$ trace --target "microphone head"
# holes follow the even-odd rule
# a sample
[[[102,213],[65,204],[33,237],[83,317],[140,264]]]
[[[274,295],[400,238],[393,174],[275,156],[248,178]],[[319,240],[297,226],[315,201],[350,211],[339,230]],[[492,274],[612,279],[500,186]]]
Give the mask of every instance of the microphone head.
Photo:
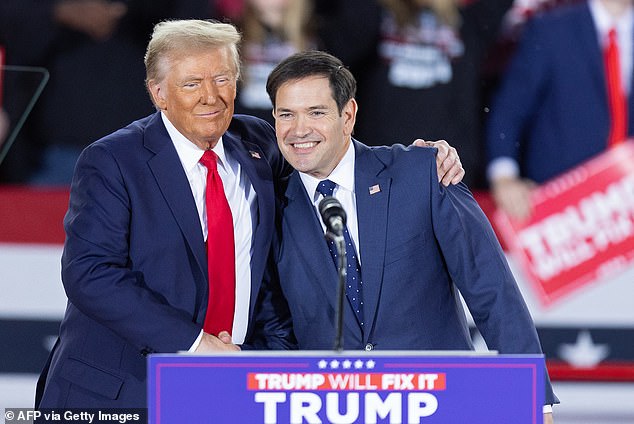
[[[322,219],[328,230],[329,230],[337,234],[340,234],[346,224],[346,213],[341,204],[337,199],[331,196],[327,196],[319,202],[318,209]]]

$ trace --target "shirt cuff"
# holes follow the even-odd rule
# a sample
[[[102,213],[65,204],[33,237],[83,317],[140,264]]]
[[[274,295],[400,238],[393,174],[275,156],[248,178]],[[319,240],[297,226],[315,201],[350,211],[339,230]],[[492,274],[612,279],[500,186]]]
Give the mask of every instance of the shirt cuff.
[[[543,405],[543,412],[544,414],[548,413],[552,413],[553,412],[553,408],[552,405]]]
[[[487,177],[489,182],[491,183],[501,178],[515,178],[519,177],[519,166],[516,160],[510,157],[499,157],[491,161],[487,168]]]
[[[198,336],[192,345],[189,349],[188,352],[191,353],[195,352],[201,342],[204,331],[203,332],[202,328]]]

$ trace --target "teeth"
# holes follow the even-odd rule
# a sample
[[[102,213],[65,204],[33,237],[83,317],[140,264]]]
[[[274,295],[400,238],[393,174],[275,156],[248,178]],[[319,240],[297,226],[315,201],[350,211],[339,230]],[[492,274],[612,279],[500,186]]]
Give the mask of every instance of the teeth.
[[[314,142],[305,142],[303,143],[297,143],[293,145],[295,148],[302,149],[306,149],[314,147],[318,143]]]

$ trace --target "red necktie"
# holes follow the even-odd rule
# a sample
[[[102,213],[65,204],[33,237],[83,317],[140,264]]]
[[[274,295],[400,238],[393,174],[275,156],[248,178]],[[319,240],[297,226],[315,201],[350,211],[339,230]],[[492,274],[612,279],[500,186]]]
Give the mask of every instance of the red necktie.
[[[231,211],[225,195],[223,185],[217,170],[217,156],[212,150],[207,150],[199,161],[208,169],[205,198],[208,235],[207,240],[209,287],[208,306],[203,328],[206,333],[217,335],[221,331],[228,331],[231,335],[233,322],[235,303],[235,263],[233,221]]]
[[[627,102],[622,83],[617,36],[615,29],[609,30],[608,44],[604,52],[605,67],[606,73],[608,97],[608,103],[611,121],[610,130],[608,141],[608,147],[613,147],[625,140],[627,133]]]

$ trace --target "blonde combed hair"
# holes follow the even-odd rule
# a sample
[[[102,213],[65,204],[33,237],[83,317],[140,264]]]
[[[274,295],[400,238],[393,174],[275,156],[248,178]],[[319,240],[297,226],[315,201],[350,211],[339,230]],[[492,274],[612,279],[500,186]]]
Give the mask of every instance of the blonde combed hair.
[[[220,48],[226,47],[230,51],[236,74],[237,79],[240,75],[240,60],[238,46],[241,40],[241,35],[233,25],[212,20],[205,20],[187,19],[185,20],[165,20],[155,25],[144,59],[146,70],[146,81],[155,80],[160,81],[165,75],[164,64],[171,54],[197,49]]]

